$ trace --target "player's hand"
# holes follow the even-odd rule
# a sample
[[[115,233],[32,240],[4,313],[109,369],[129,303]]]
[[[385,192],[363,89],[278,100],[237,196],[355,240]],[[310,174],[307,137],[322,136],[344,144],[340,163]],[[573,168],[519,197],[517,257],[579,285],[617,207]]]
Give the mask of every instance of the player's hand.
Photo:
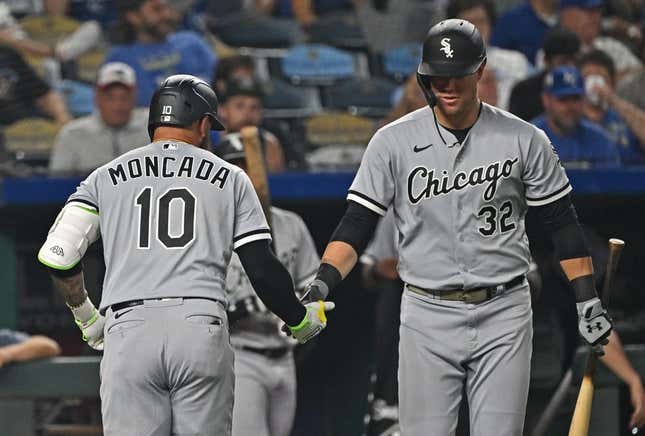
[[[315,279],[305,287],[305,291],[303,295],[300,300],[304,304],[306,304],[322,300],[325,300],[329,293],[329,289],[326,283],[319,279]]]
[[[288,329],[292,336],[301,344],[303,344],[319,334],[327,325],[326,312],[333,310],[336,305],[332,302],[325,302],[321,300],[311,303],[305,304],[306,312],[305,316],[299,325],[295,326],[288,326]]]
[[[592,347],[593,352],[600,356],[604,354],[603,348],[608,342],[608,338],[613,327],[611,319],[608,316],[606,311],[602,306],[602,304],[598,298],[594,298],[577,304],[579,319],[579,331],[584,340]]]
[[[75,322],[81,331],[83,340],[87,342],[90,347],[96,350],[103,350],[104,325],[106,321],[104,316],[102,316],[92,303],[88,297],[79,307],[69,307],[74,315]]]
[[[629,384],[630,396],[631,404],[634,410],[630,418],[629,429],[635,428],[641,428],[645,426],[645,391],[639,376],[636,381]]]

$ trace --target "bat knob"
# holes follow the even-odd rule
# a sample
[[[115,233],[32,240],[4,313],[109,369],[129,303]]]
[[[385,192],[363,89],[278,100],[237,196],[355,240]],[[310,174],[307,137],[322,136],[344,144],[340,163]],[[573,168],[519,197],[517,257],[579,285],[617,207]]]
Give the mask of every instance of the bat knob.
[[[632,435],[636,435],[639,434],[639,430],[638,427],[634,427],[633,429],[632,427],[631,433]]]

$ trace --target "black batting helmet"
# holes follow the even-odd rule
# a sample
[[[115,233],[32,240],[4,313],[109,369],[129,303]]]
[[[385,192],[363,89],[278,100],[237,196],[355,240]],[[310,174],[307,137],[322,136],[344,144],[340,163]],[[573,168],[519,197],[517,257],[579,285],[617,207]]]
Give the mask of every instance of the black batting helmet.
[[[430,87],[429,77],[461,77],[475,73],[486,60],[486,51],[481,35],[474,25],[468,21],[461,19],[448,19],[440,22],[432,27],[429,31],[424,42],[422,58],[417,71],[417,79],[431,107],[436,104],[436,99]]]
[[[244,147],[239,134],[237,133],[226,135],[223,141],[216,145],[215,150],[215,154],[222,159],[229,162],[237,160],[245,159]]]
[[[181,74],[167,77],[154,94],[150,104],[148,127],[149,134],[152,139],[155,128],[161,126],[187,127],[207,115],[211,120],[213,130],[224,130],[224,126],[217,116],[218,101],[215,91],[204,81],[192,75]]]

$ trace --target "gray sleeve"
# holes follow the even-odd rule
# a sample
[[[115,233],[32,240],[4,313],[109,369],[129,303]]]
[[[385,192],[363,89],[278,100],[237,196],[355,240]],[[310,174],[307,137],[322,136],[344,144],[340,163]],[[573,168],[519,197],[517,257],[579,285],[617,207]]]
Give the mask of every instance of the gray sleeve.
[[[99,212],[99,190],[98,185],[100,168],[91,173],[85,180],[83,180],[74,193],[68,199],[67,203],[73,202],[82,203],[87,207],[93,208],[96,212]]]
[[[313,239],[305,223],[300,217],[296,216],[298,229],[296,230],[299,237],[299,250],[297,254],[295,266],[295,272],[293,278],[296,290],[303,289],[314,277],[320,265],[320,259]]]
[[[18,344],[24,342],[30,338],[28,334],[21,332],[8,329],[0,329],[0,347],[8,346]]]
[[[235,203],[234,244],[233,248],[236,249],[243,245],[257,240],[266,239],[271,240],[271,234],[258,197],[248,176],[244,172],[240,171],[236,173],[235,188]]]
[[[68,128],[63,127],[63,128],[56,137],[49,163],[49,171],[51,174],[64,173],[68,173],[77,169],[78,159],[75,151],[74,136]]]
[[[525,187],[526,202],[528,206],[540,206],[548,204],[561,198],[568,194],[572,189],[565,171],[555,150],[545,133],[541,130],[536,128],[532,137],[526,154],[523,158],[523,172],[522,177]]]
[[[377,132],[372,138],[363,156],[360,166],[348,193],[347,199],[356,202],[382,216],[386,214],[388,208],[392,201],[394,194],[394,178],[391,168],[391,160],[389,150],[389,144],[382,130]]]
[[[397,230],[394,221],[394,215],[391,208],[384,218],[380,220],[375,231],[374,237],[359,260],[364,264],[371,265],[381,260],[389,258],[398,258],[397,249]]]

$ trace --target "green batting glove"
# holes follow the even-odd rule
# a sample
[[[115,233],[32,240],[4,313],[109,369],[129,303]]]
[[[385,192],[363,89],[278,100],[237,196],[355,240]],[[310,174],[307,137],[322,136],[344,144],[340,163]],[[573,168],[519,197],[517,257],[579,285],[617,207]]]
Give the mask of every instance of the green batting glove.
[[[336,305],[332,302],[325,302],[321,300],[319,301],[305,304],[306,312],[304,319],[296,326],[288,326],[292,336],[301,344],[303,344],[319,334],[327,325],[326,312],[333,310]]]

